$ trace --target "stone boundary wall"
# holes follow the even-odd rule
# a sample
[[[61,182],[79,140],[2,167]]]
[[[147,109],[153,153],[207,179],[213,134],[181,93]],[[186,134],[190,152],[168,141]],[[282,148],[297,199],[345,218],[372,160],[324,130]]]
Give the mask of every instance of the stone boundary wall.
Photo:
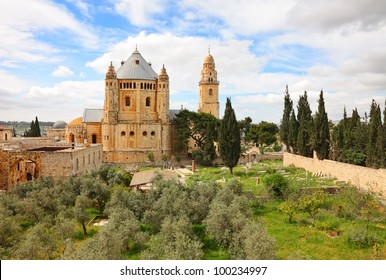
[[[338,179],[352,184],[365,190],[371,190],[381,194],[382,196],[386,196],[386,169],[376,169],[353,165],[330,160],[320,160],[315,157],[311,158],[301,156],[288,153],[284,153],[283,158],[283,166],[288,166],[293,165],[296,167],[302,168],[315,174],[321,174],[337,178]]]
[[[283,153],[279,152],[277,153],[269,153],[259,154],[255,153],[253,154],[249,154],[243,157],[241,156],[238,163],[239,165],[244,164],[251,162],[258,162],[264,160],[282,160],[283,158]]]
[[[53,152],[41,152],[42,164],[42,176],[70,176],[82,173],[88,170],[93,169],[97,169],[102,163],[103,158],[103,154],[102,145],[99,144],[88,147],[84,147],[72,149],[71,148],[59,151]]]

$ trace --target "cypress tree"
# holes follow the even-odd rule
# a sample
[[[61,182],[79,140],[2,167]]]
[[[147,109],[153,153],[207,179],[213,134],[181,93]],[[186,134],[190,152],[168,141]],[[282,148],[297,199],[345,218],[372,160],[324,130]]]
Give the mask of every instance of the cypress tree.
[[[383,149],[383,168],[386,168],[386,99],[385,102],[383,114]]]
[[[294,153],[297,153],[298,149],[297,148],[297,139],[299,124],[294,111],[292,108],[291,118],[290,116],[289,133],[289,144],[292,149],[293,154]]]
[[[35,136],[37,137],[41,137],[41,134],[39,122],[37,116],[35,118]]]
[[[229,167],[230,173],[233,174],[233,168],[237,165],[240,155],[241,151],[240,136],[240,132],[236,118],[235,113],[232,107],[231,102],[229,98],[227,98],[225,111],[224,116],[221,122],[219,134],[219,152],[225,166]]]
[[[330,136],[328,122],[328,118],[327,114],[325,110],[325,106],[323,94],[323,91],[321,91],[318,102],[318,111],[316,112],[314,125],[314,132],[313,136],[314,140],[314,147],[316,152],[319,159],[329,159],[330,140]]]
[[[299,154],[303,156],[312,157],[313,152],[311,147],[312,145],[311,140],[313,123],[312,116],[312,112],[309,105],[307,98],[307,92],[305,92],[304,95],[299,97],[298,106],[298,116],[297,118],[299,122],[299,127],[297,139],[297,146]]]
[[[369,133],[368,137],[367,150],[367,154],[366,165],[369,167],[373,167],[378,168],[382,166],[381,162],[383,158],[383,142],[382,135],[383,137],[382,129],[383,131],[381,116],[381,111],[379,105],[373,99],[372,101],[370,112]]]
[[[30,125],[30,129],[27,133],[28,137],[35,137],[35,132],[36,130],[34,121],[32,120]]]
[[[290,129],[290,123],[291,113],[293,109],[293,102],[290,97],[288,89],[288,85],[287,84],[284,99],[284,107],[283,114],[280,126],[280,138],[281,140],[286,146],[287,151],[291,150],[290,149],[289,139]]]

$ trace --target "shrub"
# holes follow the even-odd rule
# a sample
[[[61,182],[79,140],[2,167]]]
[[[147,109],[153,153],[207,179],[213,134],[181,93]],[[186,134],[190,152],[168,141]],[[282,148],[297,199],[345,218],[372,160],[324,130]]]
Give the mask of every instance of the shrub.
[[[363,229],[358,229],[353,231],[348,234],[348,243],[356,247],[362,248],[366,248],[381,244],[382,240],[377,236],[376,235],[371,233],[367,230]]]
[[[311,193],[307,193],[302,195],[299,199],[299,208],[303,211],[309,214],[312,219],[314,219],[319,210],[324,204],[326,198],[326,194],[321,190],[316,190]]]
[[[275,173],[271,174],[269,174],[263,177],[263,182],[267,189],[269,193],[275,197],[280,198],[284,196],[288,189],[288,182],[285,177],[281,174]]]
[[[282,148],[279,144],[275,143],[273,146],[273,151],[275,152],[279,152],[283,149]]]

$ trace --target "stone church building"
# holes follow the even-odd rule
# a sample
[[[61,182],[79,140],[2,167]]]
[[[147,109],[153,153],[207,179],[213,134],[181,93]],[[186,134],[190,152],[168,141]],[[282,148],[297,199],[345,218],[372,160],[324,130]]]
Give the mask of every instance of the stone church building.
[[[105,96],[103,109],[85,109],[83,116],[71,121],[66,127],[66,142],[82,144],[95,144],[102,143],[103,149],[103,162],[109,162],[130,163],[147,161],[149,153],[153,153],[155,160],[161,160],[165,155],[169,160],[172,155],[172,120],[178,110],[170,110],[169,105],[170,96],[169,77],[164,65],[160,70],[158,75],[151,66],[136,49],[126,61],[122,61],[120,66],[116,71],[111,62],[105,77]],[[213,56],[209,53],[204,59],[199,86],[199,102],[198,111],[209,113],[219,118],[219,84]]]

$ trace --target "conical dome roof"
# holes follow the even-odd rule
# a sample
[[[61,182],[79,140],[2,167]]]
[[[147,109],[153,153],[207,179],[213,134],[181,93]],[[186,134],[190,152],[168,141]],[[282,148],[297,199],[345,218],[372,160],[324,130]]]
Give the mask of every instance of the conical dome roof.
[[[157,73],[152,69],[150,65],[142,56],[136,49],[128,59],[124,62],[120,68],[116,71],[118,79],[127,79],[148,80],[157,80]]]

